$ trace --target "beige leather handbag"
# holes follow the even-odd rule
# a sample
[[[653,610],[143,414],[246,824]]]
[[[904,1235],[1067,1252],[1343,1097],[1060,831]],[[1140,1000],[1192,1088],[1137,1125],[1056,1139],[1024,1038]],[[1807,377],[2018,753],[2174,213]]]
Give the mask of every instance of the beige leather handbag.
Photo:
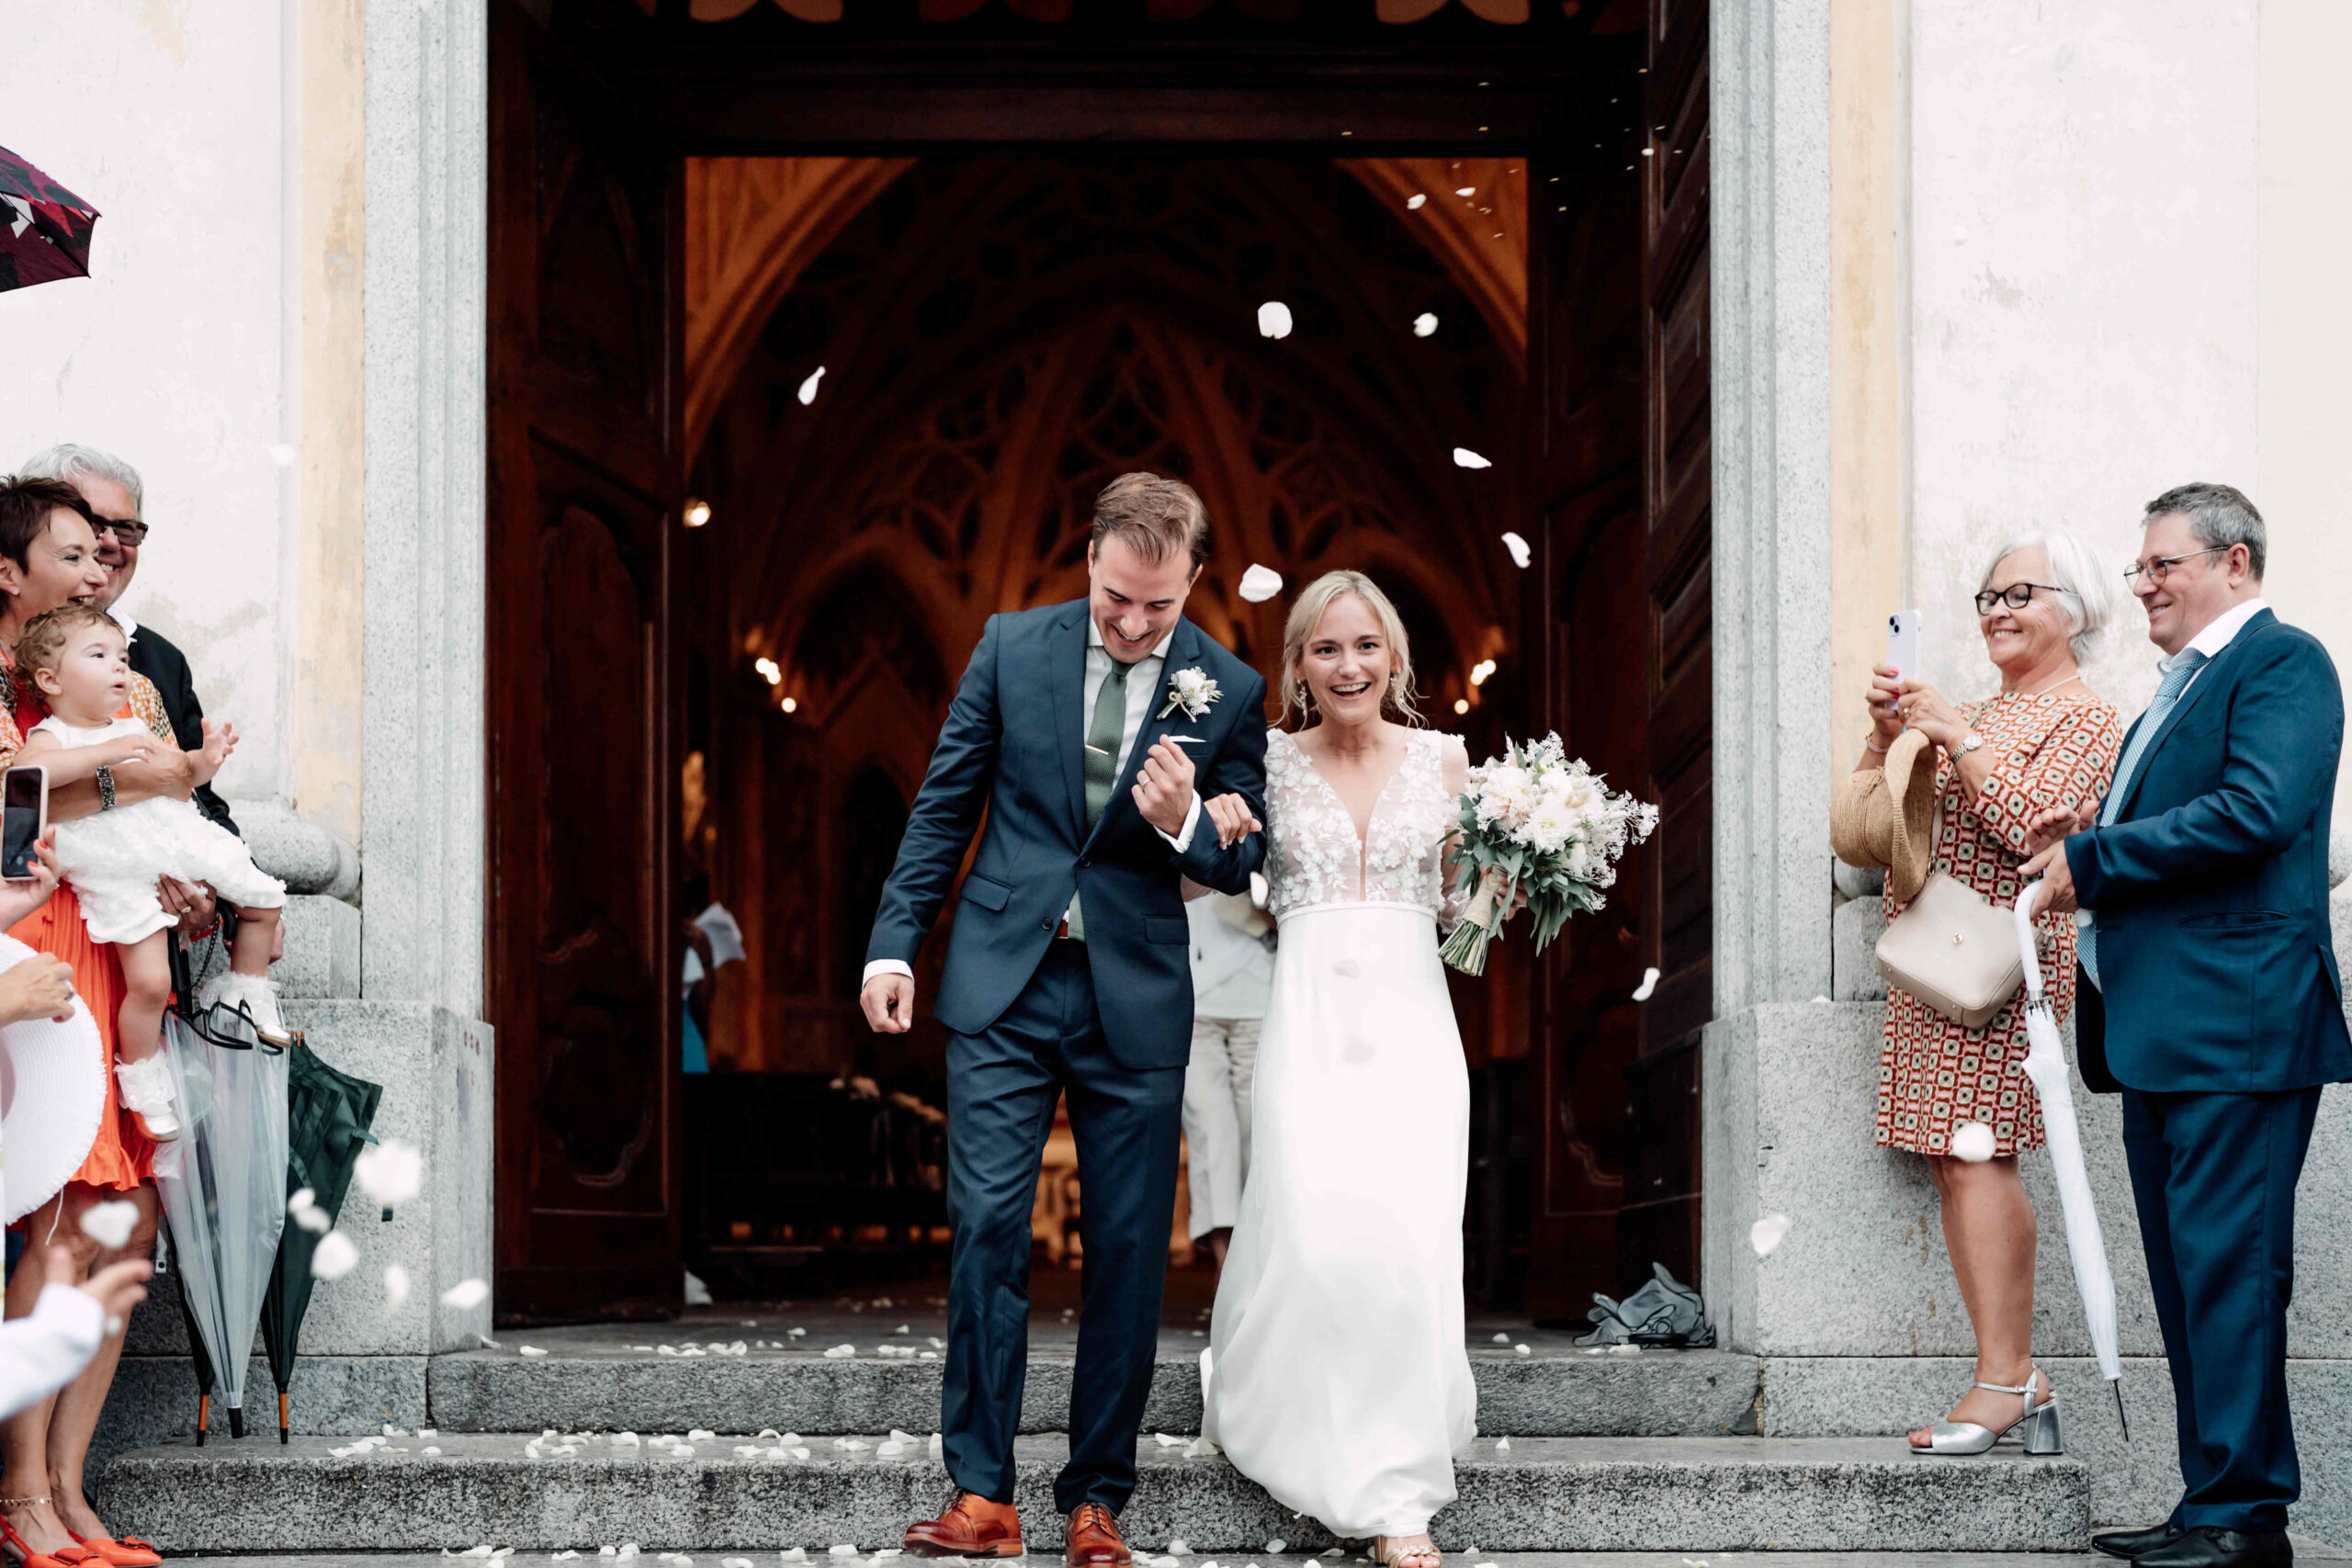
[[[1935,870],[1898,918],[1890,923],[1875,946],[1876,967],[1887,980],[1972,1030],[1984,1027],[2023,984],[2023,968],[2012,913],[2001,911],[1951,874]]]

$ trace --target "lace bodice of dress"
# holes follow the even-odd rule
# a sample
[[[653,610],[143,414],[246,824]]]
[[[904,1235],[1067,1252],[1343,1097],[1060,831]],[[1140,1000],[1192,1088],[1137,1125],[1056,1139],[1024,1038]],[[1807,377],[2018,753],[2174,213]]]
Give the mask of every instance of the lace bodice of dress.
[[[1363,901],[1416,904],[1450,927],[1467,900],[1453,895],[1443,864],[1443,845],[1455,818],[1455,803],[1444,787],[1442,754],[1447,739],[1432,731],[1408,731],[1404,761],[1374,806],[1366,839],[1360,843],[1348,808],[1286,731],[1270,731],[1267,764],[1269,909],[1278,921],[1293,910],[1313,905]]]

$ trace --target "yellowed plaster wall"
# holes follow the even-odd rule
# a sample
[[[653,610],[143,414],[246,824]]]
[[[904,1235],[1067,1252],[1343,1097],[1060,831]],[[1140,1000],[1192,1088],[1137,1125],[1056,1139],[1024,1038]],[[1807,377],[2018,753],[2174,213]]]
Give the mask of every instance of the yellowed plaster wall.
[[[2265,593],[2281,617],[2319,636],[2347,679],[2352,679],[2352,289],[2346,286],[2346,257],[2352,257],[2352,204],[2347,204],[2339,97],[2342,62],[2352,56],[2352,6],[2342,0],[2265,0],[2259,11],[2256,295],[2257,474],[2254,498],[2265,515],[2272,550]],[[2339,843],[2352,834],[2352,768],[2339,767],[2335,824]]]
[[[356,842],[360,837],[363,482],[364,0],[303,0],[299,25],[300,118],[298,261],[300,328],[299,360],[300,491],[297,568],[299,583],[291,711],[293,807],[311,823]]]
[[[1832,715],[1828,764],[1833,778],[1851,769],[1866,723],[1860,695],[1871,668],[1884,657],[1884,616],[1902,604],[1906,533],[1902,434],[1903,241],[1901,63],[1897,7],[1905,0],[1833,0],[1830,12],[1831,437],[1830,569]]]

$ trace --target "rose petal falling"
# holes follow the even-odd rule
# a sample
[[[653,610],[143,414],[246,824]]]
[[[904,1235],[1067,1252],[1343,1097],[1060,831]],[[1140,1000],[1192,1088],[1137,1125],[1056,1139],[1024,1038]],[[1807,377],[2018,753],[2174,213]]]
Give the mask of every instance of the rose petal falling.
[[[1261,873],[1252,872],[1250,881],[1250,897],[1253,905],[1259,908],[1264,908],[1270,897],[1270,884]]]
[[[396,1263],[386,1267],[383,1275],[387,1311],[397,1311],[404,1304],[411,1292],[412,1282],[408,1272],[403,1266]]]
[[[1257,323],[1261,335],[1271,339],[1285,338],[1293,332],[1294,321],[1291,310],[1285,303],[1279,301],[1268,301],[1259,305],[1257,312]]]
[[[1951,1141],[1953,1156],[1966,1163],[1983,1163],[1990,1160],[1996,1153],[1996,1141],[1993,1130],[1985,1123],[1972,1121],[1962,1124],[1953,1131]]]
[[[1781,1244],[1787,1235],[1792,1223],[1786,1214],[1771,1213],[1764,1215],[1754,1223],[1750,1230],[1751,1246],[1758,1258],[1768,1255]]]
[[[800,383],[797,394],[798,401],[804,406],[812,405],[818,394],[820,383],[825,373],[825,367],[820,366]]]
[[[1284,581],[1279,573],[1262,565],[1253,564],[1247,569],[1237,588],[1239,598],[1250,603],[1261,603],[1272,598],[1281,592]]]
[[[1532,550],[1527,541],[1516,532],[1507,531],[1499,536],[1517,567],[1524,570],[1532,559]]]
[[[1453,458],[1457,466],[1466,469],[1484,469],[1492,467],[1491,461],[1476,452],[1464,447],[1458,446],[1453,449]]]
[[[1458,187],[1454,192],[1458,197],[1468,197],[1476,194],[1475,186]]]
[[[1415,336],[1424,338],[1433,335],[1437,330],[1440,321],[1434,312],[1424,312],[1416,318],[1411,325]]]
[[[1653,995],[1660,974],[1659,969],[1654,966],[1646,967],[1641,983],[1631,995],[1631,999],[1638,1002],[1646,1000]]]
[[[340,1279],[356,1266],[359,1259],[358,1248],[349,1237],[340,1231],[330,1231],[318,1244],[311,1259],[311,1271],[315,1279],[330,1281]]]
[[[382,1208],[398,1208],[413,1201],[422,1191],[424,1172],[422,1153],[414,1146],[396,1139],[388,1139],[362,1149],[355,1163],[354,1176],[361,1189]]]
[[[1427,201],[1426,194],[1417,193],[1408,199],[1406,205],[1408,209],[1419,209]]]
[[[443,1293],[440,1300],[442,1305],[459,1310],[470,1309],[487,1300],[490,1294],[490,1286],[477,1277],[461,1281]]]
[[[300,1227],[318,1235],[324,1235],[332,1226],[333,1221],[316,1203],[314,1190],[307,1187],[298,1190],[288,1201],[288,1213]]]
[[[83,1234],[108,1251],[119,1250],[125,1247],[139,1218],[138,1205],[129,1201],[112,1201],[94,1205],[84,1213],[79,1223]]]

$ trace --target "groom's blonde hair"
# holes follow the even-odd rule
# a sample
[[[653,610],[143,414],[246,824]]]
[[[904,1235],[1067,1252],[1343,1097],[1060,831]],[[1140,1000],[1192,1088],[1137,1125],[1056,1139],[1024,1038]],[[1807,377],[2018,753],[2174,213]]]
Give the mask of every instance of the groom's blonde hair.
[[[1337,570],[1317,578],[1304,590],[1292,608],[1284,631],[1281,686],[1283,720],[1303,727],[1315,716],[1311,694],[1300,673],[1306,646],[1331,605],[1343,596],[1357,596],[1371,609],[1392,652],[1392,677],[1383,703],[1383,712],[1416,728],[1425,723],[1416,705],[1414,672],[1407,630],[1392,601],[1365,573],[1351,570]]]

